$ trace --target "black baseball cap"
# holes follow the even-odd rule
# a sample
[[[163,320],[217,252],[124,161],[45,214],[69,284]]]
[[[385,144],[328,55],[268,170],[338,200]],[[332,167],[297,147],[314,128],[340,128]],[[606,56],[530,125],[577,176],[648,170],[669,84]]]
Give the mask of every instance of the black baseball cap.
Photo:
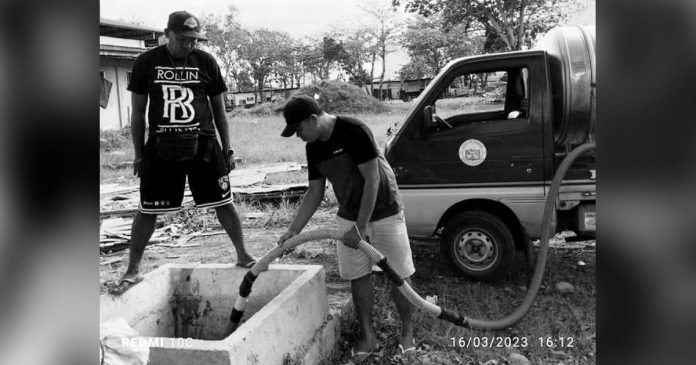
[[[177,11],[170,14],[166,28],[181,36],[189,37],[207,41],[209,39],[200,33],[200,23],[197,17],[186,11]]]
[[[297,95],[288,101],[283,109],[283,114],[287,124],[280,136],[289,137],[295,134],[301,122],[308,118],[311,114],[320,115],[324,112],[314,99],[306,95]]]

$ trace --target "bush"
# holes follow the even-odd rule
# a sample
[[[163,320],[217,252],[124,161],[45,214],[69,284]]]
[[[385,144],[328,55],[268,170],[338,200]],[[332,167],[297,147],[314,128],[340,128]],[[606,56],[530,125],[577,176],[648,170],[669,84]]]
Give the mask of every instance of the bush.
[[[360,114],[379,114],[392,111],[389,107],[366,93],[361,89],[354,85],[340,81],[329,80],[331,81],[322,80],[309,85],[303,86],[296,91],[290,96],[301,95],[307,95],[311,97],[318,95],[317,101],[324,111],[334,114],[345,114],[349,115]],[[265,102],[248,109],[237,108],[231,114],[232,117],[248,116],[272,116],[281,113],[286,101],[281,97],[276,95],[271,102]]]
[[[354,85],[340,81],[329,81],[324,80],[302,87],[292,95],[307,95],[313,97],[318,94],[317,101],[324,111],[334,114],[338,113],[343,114],[377,114],[389,112],[389,108],[378,100],[367,94],[361,89]]]
[[[270,116],[275,114],[278,112],[278,108],[280,108],[285,104],[285,100],[279,97],[274,100],[270,102],[265,102],[248,109],[243,110],[243,113],[252,115],[261,116]]]
[[[123,150],[127,149],[132,148],[132,142],[131,131],[130,127],[126,127],[119,130],[104,130],[100,131],[100,139],[104,141],[100,141],[100,149],[104,150],[107,152],[117,150]]]

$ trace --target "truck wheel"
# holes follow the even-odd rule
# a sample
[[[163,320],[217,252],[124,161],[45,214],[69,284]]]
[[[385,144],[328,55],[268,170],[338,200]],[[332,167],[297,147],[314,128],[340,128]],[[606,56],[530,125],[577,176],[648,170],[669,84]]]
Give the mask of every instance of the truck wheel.
[[[514,256],[514,242],[512,234],[503,221],[492,214],[482,211],[471,211],[458,214],[448,222],[443,231],[440,244],[441,253],[445,259],[451,263],[465,275],[473,279],[484,280],[494,279],[508,268]]]

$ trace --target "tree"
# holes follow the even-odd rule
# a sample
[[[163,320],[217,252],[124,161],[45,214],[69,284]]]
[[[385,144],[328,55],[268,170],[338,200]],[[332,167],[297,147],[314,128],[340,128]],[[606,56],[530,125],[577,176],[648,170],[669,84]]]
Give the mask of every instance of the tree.
[[[557,4],[563,0],[405,0],[406,10],[426,16],[441,12],[446,25],[467,24],[468,28],[479,26],[475,30],[482,31],[486,36],[485,48],[486,52],[520,50],[524,46],[529,47],[539,35],[544,33],[564,20],[566,16]],[[402,0],[393,0],[393,5],[399,5]],[[579,0],[565,0],[566,2]]]
[[[329,74],[326,68],[327,64],[325,63],[323,51],[323,42],[314,38],[306,38],[303,42],[303,44],[299,51],[300,53],[300,59],[304,69],[308,73],[312,76],[314,81],[323,79],[325,74]]]
[[[428,17],[419,16],[409,23],[401,37],[401,45],[405,48],[411,59],[410,63],[403,68],[401,74],[417,78],[421,78],[425,76],[431,77],[438,73],[440,69],[452,59],[478,53],[482,46],[482,41],[476,37],[467,35],[465,24],[457,24],[445,30],[442,26],[443,22],[440,14],[434,14]]]
[[[285,51],[284,50],[285,56],[276,63],[275,69],[276,77],[279,83],[285,88],[297,86],[297,88],[301,86],[300,82],[304,73],[304,68],[301,57],[303,45],[293,39],[292,44],[284,45]]]
[[[239,23],[235,20],[237,12],[236,8],[230,5],[228,14],[221,16],[216,16],[212,14],[202,16],[203,29],[209,41],[201,44],[203,48],[215,55],[219,62],[223,74],[228,84],[234,86],[231,88],[241,91],[252,86],[249,74],[245,69],[246,65],[239,60],[239,49],[242,38],[245,34]]]
[[[325,73],[321,79],[329,79],[329,72],[333,65],[338,62],[344,52],[343,43],[329,36],[324,36],[322,44],[322,53],[324,65],[323,69]]]
[[[339,54],[338,63],[348,76],[350,82],[361,86],[365,83],[371,81],[368,74],[364,68],[364,64],[369,61],[371,52],[370,46],[371,36],[367,28],[363,27],[359,27],[354,29],[334,29],[332,37],[341,40],[343,48],[341,53]]]
[[[386,55],[395,51],[398,39],[399,29],[401,25],[396,18],[396,14],[397,8],[387,2],[381,1],[372,7],[362,7],[363,10],[371,16],[373,23],[368,29],[374,40],[374,46],[372,56],[372,61],[373,69],[370,76],[373,77],[374,63],[376,55],[380,58],[382,65],[382,71],[380,77],[379,91],[380,101],[382,98],[382,90],[384,78],[386,71]]]
[[[402,67],[399,72],[400,80],[406,80],[421,79],[427,76],[432,76],[432,71],[423,59],[416,56],[411,56],[410,62]]]
[[[258,94],[262,101],[265,101],[263,90],[268,77],[275,71],[277,66],[283,59],[287,50],[287,46],[293,43],[292,38],[285,32],[274,31],[262,28],[251,32],[244,30],[243,32],[244,36],[240,38],[240,46],[238,50],[240,58],[249,64],[251,71],[251,75],[255,82]]]

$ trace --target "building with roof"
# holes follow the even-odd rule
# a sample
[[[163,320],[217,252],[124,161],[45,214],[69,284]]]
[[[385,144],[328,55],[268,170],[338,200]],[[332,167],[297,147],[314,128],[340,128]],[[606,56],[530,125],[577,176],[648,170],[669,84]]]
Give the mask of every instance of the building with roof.
[[[431,80],[430,78],[425,78],[421,79],[399,80],[386,80],[382,81],[381,98],[380,97],[380,82],[378,79],[363,85],[363,87],[367,94],[382,100],[393,100],[400,99],[405,101],[417,98]]]
[[[99,52],[100,56],[100,130],[119,129],[130,125],[131,111],[131,96],[127,89],[131,76],[133,64],[137,56],[143,52],[166,41],[163,30],[131,24],[124,22],[100,18]]]

